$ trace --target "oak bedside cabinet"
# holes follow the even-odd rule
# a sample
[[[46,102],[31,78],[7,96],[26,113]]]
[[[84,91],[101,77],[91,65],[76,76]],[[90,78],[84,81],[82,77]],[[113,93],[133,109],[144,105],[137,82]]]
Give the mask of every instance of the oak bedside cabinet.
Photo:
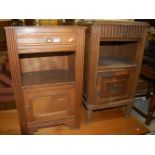
[[[72,26],[34,27],[5,27],[6,32],[8,51],[9,58],[11,70],[13,85],[21,130],[21,134],[33,134],[37,129],[51,126],[63,124],[73,128],[80,128],[80,105],[82,100],[83,66],[84,51],[85,37],[85,27]]]
[[[128,116],[130,112],[132,106],[136,88],[143,56],[146,32],[148,25],[147,23],[134,22],[112,21],[97,21],[90,23],[86,23],[82,22],[78,24],[87,26],[86,37],[86,45],[84,71],[84,94],[83,92],[84,100],[84,104],[87,110],[87,119],[89,123],[92,118],[92,111],[102,109],[115,107],[122,106],[126,106],[126,116]]]

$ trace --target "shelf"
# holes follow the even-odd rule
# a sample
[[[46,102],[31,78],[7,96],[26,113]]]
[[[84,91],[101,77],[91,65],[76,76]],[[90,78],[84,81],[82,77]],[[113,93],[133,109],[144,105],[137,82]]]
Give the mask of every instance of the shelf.
[[[129,60],[129,59],[121,57],[113,56],[107,56],[105,57],[100,57],[99,59],[99,63],[98,68],[106,68],[104,67],[108,68],[106,67],[110,68],[114,68],[127,67],[135,67],[137,66],[134,62]]]
[[[23,86],[23,88],[26,87],[42,85],[52,84],[65,83],[74,83],[75,81],[74,82],[74,77],[72,73],[66,70],[50,70],[46,71],[42,71],[30,72],[22,74]]]

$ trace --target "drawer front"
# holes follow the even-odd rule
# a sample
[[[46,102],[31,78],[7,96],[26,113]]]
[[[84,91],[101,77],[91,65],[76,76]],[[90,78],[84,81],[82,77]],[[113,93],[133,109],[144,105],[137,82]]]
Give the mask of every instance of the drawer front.
[[[55,32],[53,29],[49,29],[45,30],[40,28],[41,29],[36,30],[36,31],[32,29],[28,29],[18,30],[16,34],[17,34],[17,49],[19,53],[25,53],[25,49],[28,53],[28,49],[32,50],[31,51],[31,52],[35,52],[36,49],[36,52],[43,51],[47,52],[50,50],[60,51],[67,50],[71,50],[75,49],[76,39],[76,32],[72,30],[67,30],[55,29]]]
[[[125,70],[121,69],[123,70],[113,71],[107,71],[98,73],[97,88],[97,94],[96,94],[98,99],[98,103],[101,102],[120,100],[120,99],[128,97],[129,78],[129,73],[131,73],[127,70]]]
[[[69,116],[73,116],[74,115],[75,97],[74,88],[70,89],[60,90],[53,90],[53,89],[45,91],[37,91],[34,93],[24,93],[25,101],[26,104],[25,107],[28,122],[35,122],[54,121],[64,119]]]
[[[145,31],[145,27],[140,26],[128,25],[105,25],[101,27],[101,38],[110,39],[110,38],[113,39],[133,39],[142,38],[144,35]]]

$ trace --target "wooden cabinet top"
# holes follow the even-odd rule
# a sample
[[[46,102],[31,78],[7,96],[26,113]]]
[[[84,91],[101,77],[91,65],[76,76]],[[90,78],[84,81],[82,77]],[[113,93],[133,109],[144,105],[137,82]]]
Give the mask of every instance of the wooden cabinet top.
[[[72,30],[81,29],[86,29],[86,27],[84,26],[78,26],[74,25],[76,26],[9,26],[5,27],[6,31],[8,29],[12,29],[18,31],[16,32],[21,32],[21,31],[29,33],[42,32],[58,32],[56,31],[63,32],[71,32]]]
[[[87,26],[87,31],[85,32],[92,33],[99,38],[106,39],[114,39],[114,40],[118,39],[135,40],[140,39],[144,37],[145,37],[147,28],[150,25],[147,23],[143,22],[125,21],[111,21],[107,20],[109,21],[102,21],[84,22],[78,23],[79,25],[83,25]]]
[[[100,26],[105,25],[131,25],[135,26],[133,25],[138,26],[144,26],[148,27],[150,25],[146,22],[140,22],[130,21],[126,21],[112,20],[95,20],[97,21],[86,22],[88,21],[83,21],[78,23],[78,25],[83,25],[90,26],[88,25],[95,26],[99,26],[102,25]]]

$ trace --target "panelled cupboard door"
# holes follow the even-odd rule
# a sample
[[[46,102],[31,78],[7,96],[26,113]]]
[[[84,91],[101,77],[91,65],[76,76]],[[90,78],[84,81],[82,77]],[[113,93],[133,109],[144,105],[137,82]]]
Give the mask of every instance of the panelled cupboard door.
[[[55,90],[51,88],[51,89],[44,91],[28,92],[24,93],[24,95],[26,106],[25,108],[26,110],[27,121],[30,122],[40,122],[57,120],[64,119],[71,116],[74,116],[75,100],[75,88],[73,87],[74,88],[64,89],[57,89]]]
[[[132,73],[128,70],[123,69],[119,69],[114,71],[109,70],[111,71],[98,72],[97,77],[97,84],[96,99],[97,104],[101,104],[106,103],[110,101],[112,101],[121,100],[129,97],[130,92],[129,86],[130,88],[130,81],[131,83],[130,77]]]

